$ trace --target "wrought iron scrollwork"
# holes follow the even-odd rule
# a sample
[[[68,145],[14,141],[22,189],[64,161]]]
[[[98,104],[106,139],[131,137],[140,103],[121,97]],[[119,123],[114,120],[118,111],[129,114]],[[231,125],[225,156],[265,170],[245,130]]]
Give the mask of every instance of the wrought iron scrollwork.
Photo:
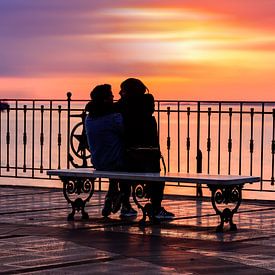
[[[71,204],[72,208],[72,212],[68,215],[68,220],[74,220],[74,216],[76,211],[78,212],[81,211],[82,217],[82,219],[88,219],[89,217],[88,213],[86,211],[85,213],[85,208],[86,202],[88,202],[92,196],[94,192],[94,183],[95,179],[83,178],[73,178],[63,177],[65,178],[61,178],[61,179],[63,183],[63,193],[65,198],[69,204]],[[81,194],[84,194],[86,196],[84,198],[80,197]]]
[[[74,155],[70,154],[68,155],[70,163],[76,168],[81,167],[88,167],[88,161],[91,157],[91,155],[86,135],[85,126],[85,120],[86,114],[84,111],[82,114],[78,115],[74,115],[76,118],[76,116],[81,118],[81,122],[77,123],[72,129],[70,135],[70,143],[71,151]],[[74,160],[74,159],[73,155],[83,163],[79,164],[78,163],[78,162]]]
[[[146,217],[148,217],[150,221],[154,222],[154,218],[152,205],[150,201],[149,200],[150,196],[148,192],[148,184],[147,184],[143,182],[142,183],[138,183],[133,185],[132,188],[132,196],[135,203],[138,207],[138,208],[142,210],[143,216],[141,220],[139,222],[140,225],[144,225],[146,221]]]
[[[217,226],[216,230],[217,232],[221,232],[223,231],[224,223],[229,223],[230,225],[230,230],[233,231],[237,229],[237,225],[233,223],[233,216],[237,211],[241,203],[242,199],[242,192],[243,184],[238,184],[240,185],[223,186],[219,185],[208,185],[208,186],[211,191],[211,197],[212,205],[217,214],[220,215],[221,223]],[[219,205],[224,205],[228,206],[228,204],[233,204],[233,207],[230,209],[229,207],[221,208],[220,209]]]

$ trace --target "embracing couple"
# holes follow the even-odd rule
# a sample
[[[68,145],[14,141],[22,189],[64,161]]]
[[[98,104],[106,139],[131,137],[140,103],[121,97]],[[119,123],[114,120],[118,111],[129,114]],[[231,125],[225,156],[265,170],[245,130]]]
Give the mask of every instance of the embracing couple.
[[[121,83],[120,99],[114,103],[111,85],[105,84],[96,86],[91,92],[91,100],[86,106],[87,116],[85,122],[86,133],[91,153],[91,161],[96,170],[123,171],[152,172],[158,172],[154,169],[145,167],[138,170],[135,162],[128,154],[131,148],[159,148],[159,142],[156,119],[153,115],[154,111],[154,97],[149,93],[148,89],[143,82],[135,78],[129,78]],[[120,211],[120,216],[124,217],[137,216],[137,211],[132,208],[129,200],[131,193],[131,184],[125,180],[110,180],[108,191],[106,195],[102,215],[106,217],[113,213]],[[174,217],[174,214],[167,211],[161,206],[165,182],[153,184],[146,183],[153,210],[153,215],[158,219],[170,219]],[[152,163],[152,167],[159,167],[159,158],[156,163]]]

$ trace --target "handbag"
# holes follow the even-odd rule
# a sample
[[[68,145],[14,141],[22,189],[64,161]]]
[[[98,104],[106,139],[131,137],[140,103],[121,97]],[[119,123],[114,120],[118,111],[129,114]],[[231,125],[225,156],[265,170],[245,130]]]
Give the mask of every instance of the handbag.
[[[166,173],[166,166],[164,160],[159,147],[131,147],[126,150],[126,164],[129,171],[134,172],[161,172],[160,162],[161,160],[164,168],[164,172]]]

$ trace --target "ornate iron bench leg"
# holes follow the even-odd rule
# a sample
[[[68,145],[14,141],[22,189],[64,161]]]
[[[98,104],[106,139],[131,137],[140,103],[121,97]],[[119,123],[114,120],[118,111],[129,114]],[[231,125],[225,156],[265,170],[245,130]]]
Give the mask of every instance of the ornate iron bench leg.
[[[63,194],[68,203],[71,204],[72,208],[72,212],[67,216],[68,221],[70,221],[74,220],[74,216],[76,211],[79,212],[81,211],[82,217],[82,219],[87,220],[89,217],[88,213],[85,210],[86,202],[88,202],[92,196],[94,192],[94,183],[95,179],[82,178],[62,177],[61,179],[63,183]],[[87,194],[85,198],[81,198],[80,195],[83,194]],[[76,196],[77,198],[74,197]]]
[[[150,222],[154,223],[155,221],[155,219],[153,217],[153,210],[151,202],[148,202],[148,200],[145,187],[146,183],[140,183],[138,184],[133,184],[132,187],[132,196],[134,201],[138,208],[142,210],[143,217],[142,218],[139,222],[139,225],[144,226],[146,223],[146,218],[148,217],[150,221]]]
[[[241,203],[242,199],[242,192],[243,184],[238,184],[240,185],[230,185],[226,186],[218,185],[208,185],[208,186],[211,191],[211,199],[212,205],[217,214],[220,216],[220,223],[216,228],[216,232],[223,232],[224,224],[225,223],[229,223],[230,227],[230,230],[233,231],[237,230],[237,225],[233,223],[233,217],[234,215],[237,211]],[[228,207],[221,209],[217,206],[222,204],[229,205],[227,204],[231,203],[235,205],[232,209],[228,208]]]

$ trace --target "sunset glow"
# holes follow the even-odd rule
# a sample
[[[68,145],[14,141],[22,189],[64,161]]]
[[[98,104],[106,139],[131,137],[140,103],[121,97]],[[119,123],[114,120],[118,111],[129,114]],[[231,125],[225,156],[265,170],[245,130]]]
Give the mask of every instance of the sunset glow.
[[[42,1],[26,0],[0,0],[0,38],[1,46],[0,59],[0,92],[2,98],[34,97],[45,98],[64,98],[67,91],[72,91],[74,98],[87,98],[92,87],[101,83],[111,83],[115,94],[118,95],[119,85],[124,79],[131,76],[141,78],[149,87],[157,99],[232,100],[275,100],[273,70],[275,63],[275,0],[227,1],[177,1],[173,0],[164,4],[160,1],[140,1],[134,4],[130,1],[122,0],[113,2],[107,1],[94,1],[56,0],[52,5]]]

